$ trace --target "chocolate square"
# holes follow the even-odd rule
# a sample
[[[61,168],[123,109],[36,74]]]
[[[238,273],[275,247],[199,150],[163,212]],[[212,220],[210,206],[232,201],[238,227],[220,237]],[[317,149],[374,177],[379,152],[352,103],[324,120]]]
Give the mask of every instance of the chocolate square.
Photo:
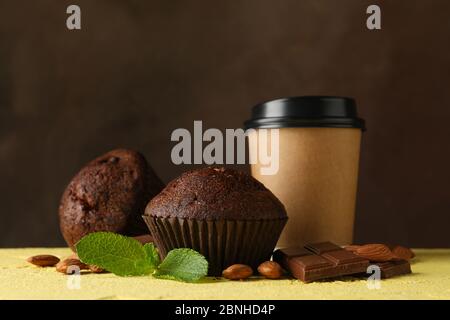
[[[331,261],[336,265],[340,264],[344,264],[348,263],[357,262],[361,261],[362,258],[349,251],[345,250],[334,250],[336,251],[326,252],[321,256]]]
[[[273,255],[273,259],[279,263],[295,277],[305,282],[308,282],[340,276],[347,275],[365,273],[369,265],[369,261],[354,254],[330,242],[323,242],[325,243],[307,244],[303,248],[279,249]]]
[[[320,255],[326,252],[338,250],[339,250],[343,249],[339,246],[333,243],[329,242],[322,242],[320,243],[306,244],[304,247],[309,250],[315,253],[316,254]]]

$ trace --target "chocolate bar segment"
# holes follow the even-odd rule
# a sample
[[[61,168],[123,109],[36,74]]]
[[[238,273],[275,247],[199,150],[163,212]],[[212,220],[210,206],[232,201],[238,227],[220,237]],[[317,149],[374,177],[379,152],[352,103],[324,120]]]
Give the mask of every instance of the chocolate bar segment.
[[[361,273],[366,271],[369,265],[369,261],[354,254],[330,242],[323,242],[325,243],[308,244],[303,247],[282,249],[276,250],[273,255],[273,259],[280,264],[292,274],[296,278],[305,282],[309,282],[341,276]]]
[[[395,261],[392,261],[376,263],[374,264],[380,267],[381,274],[381,278],[391,278],[397,276],[411,273],[411,267],[409,262],[405,260],[399,260]]]
[[[343,264],[362,261],[360,259],[364,259],[346,250],[334,250],[336,251],[327,252],[321,255],[323,257],[331,261],[335,264]]]
[[[303,247],[291,247],[287,248],[283,248],[282,250],[276,250],[273,254],[274,260],[276,260],[276,258],[281,259],[284,257],[282,256],[298,257],[302,256],[311,255],[311,252]]]
[[[322,243],[306,244],[305,247],[306,249],[315,253],[319,255],[322,254],[326,252],[332,251],[341,250],[341,247],[333,243],[329,242],[320,242]]]

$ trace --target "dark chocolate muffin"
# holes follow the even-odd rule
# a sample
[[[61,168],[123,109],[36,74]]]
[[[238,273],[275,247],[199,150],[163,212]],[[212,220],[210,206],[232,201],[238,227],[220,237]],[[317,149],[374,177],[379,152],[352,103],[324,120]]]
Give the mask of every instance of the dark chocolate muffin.
[[[162,255],[174,248],[184,247],[193,248],[206,256],[210,264],[209,274],[214,275],[220,275],[223,269],[234,263],[243,263],[255,267],[269,258],[274,248],[287,219],[286,211],[282,203],[261,183],[246,173],[230,169],[209,167],[198,170],[186,172],[168,184],[164,190],[150,201],[145,210],[144,218]]]
[[[119,149],[109,152],[95,159],[85,166],[72,180],[67,187],[62,197],[59,209],[60,228],[65,240],[71,248],[85,235],[92,232],[108,231],[132,236],[149,233],[141,216],[149,200],[161,191],[164,185],[140,153],[131,150]]]

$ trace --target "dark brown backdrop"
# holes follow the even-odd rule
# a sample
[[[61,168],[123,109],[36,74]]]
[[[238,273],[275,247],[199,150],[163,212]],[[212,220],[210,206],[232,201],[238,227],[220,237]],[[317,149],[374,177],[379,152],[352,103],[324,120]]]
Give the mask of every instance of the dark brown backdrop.
[[[59,198],[66,184],[82,165],[95,156],[115,147],[124,146],[142,150],[164,181],[172,179],[185,169],[170,163],[170,132],[177,127],[192,128],[193,120],[203,120],[206,127],[229,128],[239,127],[249,114],[251,106],[259,101],[281,96],[313,94],[348,95],[357,98],[360,113],[367,121],[369,130],[364,134],[357,215],[356,237],[358,241],[387,241],[422,247],[450,247],[449,227],[450,191],[449,187],[450,85],[450,2],[445,0],[400,1],[322,0],[170,1],[118,0],[112,1],[0,0],[0,247],[17,246],[54,246],[63,244],[58,228],[57,211]],[[65,26],[67,4],[78,3],[82,9],[82,31],[68,31]],[[367,5],[376,3],[382,6],[382,31],[368,31],[365,26]]]

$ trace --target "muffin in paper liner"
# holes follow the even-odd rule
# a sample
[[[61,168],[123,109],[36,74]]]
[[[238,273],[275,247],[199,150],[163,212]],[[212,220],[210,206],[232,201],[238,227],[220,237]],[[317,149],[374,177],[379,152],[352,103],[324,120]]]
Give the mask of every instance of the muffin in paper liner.
[[[207,220],[172,217],[157,217],[144,214],[143,218],[148,226],[162,257],[166,256],[169,251],[176,248],[192,248],[205,256],[209,263],[209,276],[220,276],[223,270],[229,266],[236,263],[247,264],[255,270],[259,264],[269,259],[288,217],[281,218],[254,220],[233,220],[229,219]]]
[[[262,262],[269,259],[284,226],[287,220],[287,214],[284,206],[275,195],[262,184],[250,175],[244,172],[225,168],[208,167],[186,172],[170,182],[161,192],[148,203],[143,217],[163,257],[173,248],[192,248],[205,256],[209,263],[209,275],[219,276],[226,267],[237,263],[246,264],[255,269]]]

